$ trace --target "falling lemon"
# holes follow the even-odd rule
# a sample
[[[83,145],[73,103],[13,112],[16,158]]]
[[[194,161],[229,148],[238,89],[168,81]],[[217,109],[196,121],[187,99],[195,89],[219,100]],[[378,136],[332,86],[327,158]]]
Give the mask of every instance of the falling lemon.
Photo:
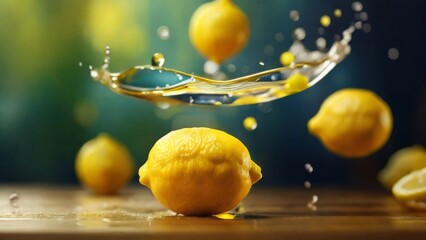
[[[250,28],[248,19],[244,12],[237,7],[231,0],[214,0],[214,1],[206,3],[199,7],[194,13],[191,19],[189,29],[189,35],[192,42],[196,49],[206,58],[217,63],[220,63],[239,52],[246,44],[249,37]]]
[[[386,166],[379,172],[378,177],[379,181],[386,187],[389,189],[402,177],[406,175],[415,170],[426,168],[426,149],[420,145],[415,145],[415,146],[404,148],[398,151],[391,156]]]
[[[252,185],[262,178],[260,167],[253,162],[247,149],[238,139],[222,131],[208,128],[185,128],[168,133],[157,141],[151,150],[145,164],[139,169],[140,183],[150,188],[157,200],[169,209],[177,213],[188,215],[211,215],[225,212],[237,206],[250,190]]]
[[[310,133],[318,137],[327,149],[334,153],[343,157],[353,158],[362,157],[369,155],[381,148],[387,141],[390,135],[392,128],[392,114],[390,109],[386,102],[373,92],[362,89],[344,89],[336,92],[331,95],[323,102],[319,111],[308,123],[308,128]]]
[[[77,155],[75,166],[77,176],[81,183],[96,193],[101,194],[112,194],[117,192],[122,187],[128,183],[133,174],[134,167],[133,160],[126,147],[110,137],[109,135],[103,133],[85,143],[81,148]]]

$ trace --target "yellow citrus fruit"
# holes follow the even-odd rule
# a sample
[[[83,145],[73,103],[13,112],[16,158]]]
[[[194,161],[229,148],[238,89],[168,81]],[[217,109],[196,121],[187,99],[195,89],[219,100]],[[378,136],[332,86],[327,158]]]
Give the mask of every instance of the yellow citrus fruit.
[[[392,189],[393,194],[396,199],[403,201],[413,201],[411,200],[420,201],[426,201],[426,168],[414,171],[403,177],[395,183]]]
[[[169,133],[157,141],[151,150],[145,164],[139,169],[140,183],[150,188],[157,200],[169,209],[177,213],[188,215],[208,215],[217,214],[233,209],[247,195],[252,185],[262,177],[260,167],[253,162],[247,149],[238,139],[222,131],[208,128],[184,128]]]
[[[371,154],[383,146],[387,141],[390,135],[392,128],[392,114],[390,109],[386,102],[373,92],[362,89],[342,89],[332,94],[323,102],[319,111],[308,123],[308,128],[310,133],[318,137],[327,149],[340,156],[350,158],[363,157]]]
[[[203,4],[195,11],[190,21],[189,34],[192,43],[201,54],[208,59],[217,63],[220,63],[239,52],[245,45],[248,39],[250,30],[248,19],[244,12],[237,7],[231,0],[214,0],[214,1]]]
[[[378,174],[378,179],[383,185],[389,189],[402,177],[406,175],[415,170],[426,168],[426,149],[419,145],[415,145],[415,146],[404,148],[394,153],[390,158],[387,164]]]
[[[110,137],[109,135],[103,133],[85,143],[78,152],[75,164],[76,173],[80,182],[94,192],[100,194],[112,194],[117,192],[122,187],[127,184],[133,175],[134,167],[133,159],[126,147]]]

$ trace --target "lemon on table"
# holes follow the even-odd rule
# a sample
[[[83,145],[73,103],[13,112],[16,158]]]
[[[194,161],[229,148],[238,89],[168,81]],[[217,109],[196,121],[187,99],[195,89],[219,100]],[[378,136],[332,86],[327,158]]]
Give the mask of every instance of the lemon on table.
[[[410,147],[404,148],[394,153],[390,158],[388,162],[384,168],[378,173],[378,179],[383,185],[389,189],[402,177],[406,175],[415,170],[426,168],[426,150],[423,146],[419,145],[415,145]]]
[[[122,187],[127,184],[133,175],[134,165],[132,158],[126,147],[115,140],[105,133],[101,133],[95,138],[85,143],[78,152],[75,164],[76,173],[80,182],[94,192],[100,194],[112,194],[117,192]]]
[[[395,183],[392,189],[393,194],[396,199],[402,201],[426,201],[426,168],[414,171],[407,175],[403,177]]]
[[[157,200],[169,209],[177,213],[188,215],[208,215],[217,214],[233,209],[247,195],[252,185],[262,178],[260,167],[251,160],[249,152],[242,142],[236,138],[222,131],[208,128],[183,128],[169,133],[157,141],[151,150],[145,164],[139,169],[140,183],[150,188]]]
[[[213,62],[220,63],[239,52],[245,45],[248,39],[250,30],[248,19],[244,12],[237,7],[231,0],[214,0],[214,1],[203,4],[195,11],[190,21],[189,34],[191,40],[195,48],[205,57]]]
[[[308,123],[309,132],[319,138],[326,148],[332,152],[343,157],[353,158],[366,156],[376,151],[386,143],[391,133],[393,124],[391,111],[387,103],[372,91],[361,89],[352,89],[348,88],[337,91],[328,97],[322,104],[319,111]]]

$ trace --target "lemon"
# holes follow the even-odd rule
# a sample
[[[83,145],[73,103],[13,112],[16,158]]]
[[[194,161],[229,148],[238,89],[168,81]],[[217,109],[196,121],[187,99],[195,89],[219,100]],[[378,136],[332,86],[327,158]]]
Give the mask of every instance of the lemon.
[[[390,109],[386,102],[373,92],[362,89],[342,89],[329,96],[322,104],[319,111],[308,123],[308,128],[311,134],[317,136],[328,150],[340,156],[350,158],[363,157],[371,154],[383,146],[387,141],[390,135],[392,128],[392,114]]]
[[[386,187],[389,189],[402,177],[406,175],[415,170],[426,168],[426,149],[419,145],[415,145],[415,146],[404,148],[394,153],[390,158],[386,166],[379,172],[378,177],[379,181]]]
[[[422,168],[422,169],[414,171],[403,177],[395,183],[392,189],[393,195],[397,200],[406,201],[413,201],[411,200],[420,201],[426,201],[426,168]]]
[[[252,185],[262,178],[260,167],[253,162],[247,149],[238,139],[222,131],[208,128],[183,128],[169,133],[158,140],[152,148],[145,164],[139,169],[140,183],[150,188],[157,200],[167,208],[177,213],[188,215],[209,215],[222,213],[236,207],[249,192]]]
[[[244,12],[237,7],[231,0],[214,0],[214,1],[203,4],[194,12],[190,21],[189,30],[190,39],[195,48],[205,57],[213,62],[220,63],[239,52],[245,45],[249,37],[250,28],[248,19]]]
[[[103,132],[95,138],[85,143],[78,152],[75,164],[76,173],[80,182],[94,192],[100,194],[111,194],[115,193],[129,181],[133,175],[134,167],[133,159],[125,146],[121,144]]]

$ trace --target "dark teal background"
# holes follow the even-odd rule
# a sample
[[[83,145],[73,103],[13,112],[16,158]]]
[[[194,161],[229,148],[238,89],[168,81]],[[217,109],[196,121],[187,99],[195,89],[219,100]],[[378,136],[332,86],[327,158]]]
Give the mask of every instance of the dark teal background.
[[[426,20],[423,1],[371,0],[362,2],[372,28],[370,33],[356,32],[351,43],[352,53],[316,86],[299,94],[266,104],[238,107],[173,107],[167,110],[160,109],[151,103],[116,94],[90,79],[88,65],[99,66],[102,61],[104,45],[111,44],[112,70],[121,71],[131,66],[149,64],[151,55],[161,51],[167,58],[165,66],[202,75],[204,60],[191,45],[188,35],[189,18],[198,6],[207,1],[195,0],[96,1],[76,0],[0,0],[0,183],[30,182],[61,183],[76,183],[74,168],[75,155],[83,143],[102,132],[107,132],[129,148],[138,166],[142,165],[155,141],[170,131],[182,127],[203,126],[221,129],[235,136],[245,143],[254,159],[262,168],[264,176],[259,185],[291,185],[302,186],[306,179],[315,184],[346,184],[367,185],[376,184],[375,175],[392,153],[401,148],[415,144],[426,144]],[[350,1],[302,0],[234,0],[247,13],[251,24],[251,38],[245,50],[225,63],[223,70],[231,63],[237,66],[237,71],[227,76],[234,77],[254,72],[279,66],[279,55],[292,44],[291,33],[295,27],[304,27],[307,33],[306,44],[312,48],[318,35],[319,19],[324,14],[332,15],[334,8],[341,8],[344,16],[339,19],[332,17],[332,24],[325,32],[328,43],[354,19]],[[317,112],[322,101],[333,92],[346,87],[366,88],[376,92],[389,103],[394,115],[394,130],[390,140],[380,151],[364,159],[352,160],[343,159],[328,152],[317,139],[307,132],[306,123]],[[254,116],[258,122],[258,128],[250,133],[243,128],[242,121],[246,116]],[[169,40],[159,40],[157,28],[163,25],[170,27]],[[390,60],[386,54],[390,48],[398,48],[400,55],[398,60]],[[294,22],[288,18],[289,10],[299,10],[301,20]],[[266,56],[263,50],[268,44],[274,47],[274,55]],[[304,171],[304,163],[311,163],[315,169],[311,175]],[[284,40],[278,43],[274,37],[277,32],[284,33]],[[266,66],[259,66],[258,61],[264,61]]]

